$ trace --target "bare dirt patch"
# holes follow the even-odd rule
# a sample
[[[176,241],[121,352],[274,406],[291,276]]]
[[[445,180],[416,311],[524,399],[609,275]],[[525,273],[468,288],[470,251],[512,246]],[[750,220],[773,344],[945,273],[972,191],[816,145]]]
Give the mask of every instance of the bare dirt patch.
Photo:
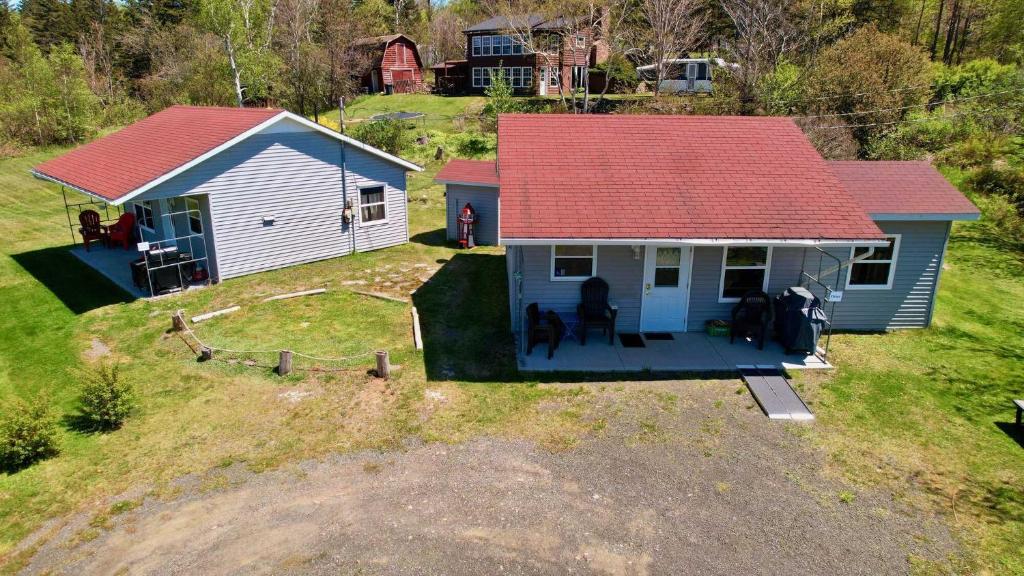
[[[593,385],[584,420],[594,424],[593,433],[568,450],[553,453],[525,440],[482,438],[458,445],[416,444],[399,453],[362,452],[257,475],[238,465],[203,476],[182,478],[172,499],[149,498],[140,506],[111,518],[106,529],[90,541],[76,541],[69,530],[43,544],[25,571],[29,574],[157,573],[164,574],[290,573],[429,574],[776,574],[901,574],[909,571],[911,556],[940,561],[957,549],[941,521],[893,500],[888,494],[854,488],[822,473],[822,459],[796,429],[766,420],[732,381]]]

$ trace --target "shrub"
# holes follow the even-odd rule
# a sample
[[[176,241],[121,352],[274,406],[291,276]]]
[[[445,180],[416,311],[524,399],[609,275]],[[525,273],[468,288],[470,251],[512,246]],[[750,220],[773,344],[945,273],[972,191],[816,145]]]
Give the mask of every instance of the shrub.
[[[973,135],[966,140],[955,144],[939,153],[937,158],[940,163],[955,166],[961,168],[970,168],[990,165],[996,160],[1004,156],[1008,148],[1007,139],[996,135],[989,135],[983,136]]]
[[[0,414],[0,469],[11,472],[22,469],[38,461],[58,453],[58,424],[57,417],[50,406],[49,399],[41,394],[28,402],[16,398],[5,403]]]
[[[356,125],[349,134],[354,138],[372,146],[392,154],[399,154],[408,143],[405,123],[401,121],[388,119],[365,122]]]
[[[631,93],[635,92],[640,81],[634,65],[629,59],[620,54],[615,54],[609,58],[605,63],[598,64],[594,70],[603,74],[607,74],[607,79],[609,83],[609,88],[608,92],[619,93]]]
[[[89,427],[99,430],[112,430],[120,427],[135,407],[135,398],[133,386],[126,379],[122,378],[119,365],[115,364],[101,364],[94,371],[83,371],[83,383],[80,404],[81,417]]]

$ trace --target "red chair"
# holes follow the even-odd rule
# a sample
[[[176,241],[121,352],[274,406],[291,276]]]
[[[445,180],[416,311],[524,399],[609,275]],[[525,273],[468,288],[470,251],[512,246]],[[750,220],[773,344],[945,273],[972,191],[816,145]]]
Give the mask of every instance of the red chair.
[[[124,249],[129,249],[134,237],[134,231],[135,217],[133,213],[128,212],[121,214],[116,223],[108,226],[109,242],[110,245],[121,244]]]
[[[100,223],[100,216],[96,211],[90,210],[86,210],[79,213],[79,219],[81,226],[78,230],[82,236],[86,250],[88,251],[90,246],[90,241],[99,240],[106,244],[108,240],[108,234],[107,227]]]

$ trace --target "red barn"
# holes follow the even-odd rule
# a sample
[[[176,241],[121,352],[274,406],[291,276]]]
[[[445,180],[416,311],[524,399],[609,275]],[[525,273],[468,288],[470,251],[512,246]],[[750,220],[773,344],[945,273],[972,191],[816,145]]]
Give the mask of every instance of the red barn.
[[[354,46],[365,50],[371,63],[371,68],[361,79],[362,87],[372,93],[412,93],[422,88],[422,62],[415,42],[410,38],[402,34],[365,38],[355,41]]]

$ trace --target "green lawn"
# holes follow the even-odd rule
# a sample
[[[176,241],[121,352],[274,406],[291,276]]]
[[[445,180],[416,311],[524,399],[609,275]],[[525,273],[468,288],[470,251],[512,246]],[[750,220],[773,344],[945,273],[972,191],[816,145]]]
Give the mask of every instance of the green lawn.
[[[483,433],[524,436],[556,449],[569,446],[588,429],[577,417],[587,393],[518,381],[510,346],[503,252],[491,247],[462,253],[444,244],[442,190],[430,180],[443,162],[433,160],[434,141],[404,154],[427,167],[409,178],[411,244],[232,280],[217,286],[158,301],[130,301],[65,252],[70,239],[59,190],[28,175],[29,167],[63,151],[56,148],[0,161],[0,198],[5,211],[0,223],[0,295],[5,307],[0,319],[0,399],[46,392],[64,415],[74,415],[79,384],[75,371],[90,364],[84,353],[100,341],[140,390],[140,408],[123,429],[106,435],[78,432],[69,422],[61,434],[61,455],[13,474],[0,474],[0,554],[9,554],[18,541],[45,521],[81,509],[106,513],[104,500],[133,487],[147,487],[151,494],[171,493],[173,478],[239,461],[259,470],[348,450],[395,447],[410,436],[432,441],[457,441]],[[959,572],[1024,573],[1024,436],[1007,426],[1013,416],[1010,399],[1024,394],[1024,260],[983,223],[956,226],[942,280],[934,329],[882,335],[840,335],[833,342],[834,374],[803,374],[798,380],[819,418],[812,427],[793,428],[827,450],[831,469],[867,485],[881,485],[948,520],[965,545],[966,555],[952,564]],[[337,372],[298,372],[283,379],[272,374],[274,354],[199,363],[184,342],[168,331],[173,309],[195,313],[240,304],[244,311],[197,325],[200,336],[223,347],[272,350],[286,346],[309,354],[336,357],[386,347],[399,369],[387,385],[364,374],[371,362],[346,361]],[[454,111],[475,101],[423,96],[369,97],[351,107],[365,117],[389,106]],[[418,287],[412,298],[422,317],[426,352],[413,350],[408,305],[359,295],[353,289],[378,291],[404,297]],[[329,288],[326,295],[262,304],[267,295],[318,287]],[[427,388],[442,392],[449,400],[442,408],[423,400]],[[288,392],[311,393],[298,403],[281,396]],[[451,123],[431,139],[454,138]],[[16,567],[23,554],[4,558],[8,571]],[[921,573],[945,568],[919,565]]]
[[[450,129],[455,118],[467,114],[478,114],[482,109],[486,98],[479,96],[444,96],[424,94],[394,94],[392,95],[379,95],[363,96],[346,105],[346,121],[363,121],[376,114],[392,112],[416,112],[424,114],[425,118],[415,120],[416,125],[428,128],[441,128]],[[321,122],[336,128],[338,120],[338,109],[320,115]]]

